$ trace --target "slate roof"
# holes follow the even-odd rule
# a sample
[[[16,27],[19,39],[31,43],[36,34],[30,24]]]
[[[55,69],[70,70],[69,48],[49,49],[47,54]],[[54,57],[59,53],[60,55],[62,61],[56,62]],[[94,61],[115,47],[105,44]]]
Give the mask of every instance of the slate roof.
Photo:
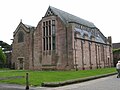
[[[58,9],[51,6],[49,6],[48,10],[52,11],[54,14],[61,18],[61,19],[65,24],[69,22],[73,22],[77,23],[90,27],[96,27],[93,23],[78,17],[68,13],[64,11]]]
[[[30,25],[24,24],[27,28],[35,28],[35,27]]]
[[[27,32],[29,32],[36,29],[34,28],[36,27],[29,25],[25,24],[24,25],[21,21],[14,32],[14,36],[16,34],[20,27],[25,27]]]
[[[58,15],[56,16],[60,17],[60,18],[66,25],[69,21],[70,22],[81,24],[88,27],[93,28],[99,29],[93,24],[93,23],[78,17],[74,15],[68,13],[59,9],[55,8],[51,6],[49,6],[49,7],[45,15],[45,16],[49,16],[49,14],[52,15]],[[98,29],[97,33],[98,32],[96,35],[91,32],[91,29],[89,32],[85,30],[78,28],[73,29],[75,30],[76,33],[76,31],[79,32],[81,34],[81,38],[84,38],[83,35],[86,34],[88,35],[88,39],[90,40],[90,37],[93,36],[95,37],[95,41],[98,42],[102,43],[106,43],[106,38]]]
[[[88,40],[90,40],[91,36],[94,36],[96,42],[105,43],[106,43],[104,39],[101,37],[100,33],[99,33],[96,35],[95,35],[90,32],[85,31],[87,30],[82,30],[78,28],[73,29],[76,31],[74,32],[79,32],[81,35],[80,39],[81,38],[85,38],[83,37],[85,33],[86,34],[88,35]]]

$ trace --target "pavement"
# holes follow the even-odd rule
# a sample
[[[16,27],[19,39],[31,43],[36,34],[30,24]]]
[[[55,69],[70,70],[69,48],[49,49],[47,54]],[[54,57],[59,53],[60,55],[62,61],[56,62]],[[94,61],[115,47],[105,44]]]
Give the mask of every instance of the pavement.
[[[45,88],[47,87],[29,87],[29,89],[26,89],[26,86],[14,84],[5,84],[1,83],[3,84],[0,83],[0,90],[42,90],[40,89],[45,90],[47,90]]]
[[[57,87],[49,87],[44,90],[120,90],[120,78],[116,78],[117,75],[113,75],[111,76],[98,79],[96,79],[84,82],[80,83],[79,83],[68,85]],[[40,90],[39,88],[38,90]]]
[[[25,87],[20,85],[14,84],[5,84],[1,83],[0,86],[0,90],[24,90],[25,88]]]
[[[43,82],[42,85],[42,87],[29,87],[29,89],[26,89],[26,86],[19,85],[15,84],[2,84],[4,83],[0,84],[0,90],[45,90],[49,87],[58,87],[67,85],[72,84],[79,83],[83,82],[97,79],[110,76],[117,74],[116,71],[115,73],[111,73],[102,75],[89,77],[80,79],[70,80],[62,82],[53,83],[49,83],[45,82],[47,83]]]

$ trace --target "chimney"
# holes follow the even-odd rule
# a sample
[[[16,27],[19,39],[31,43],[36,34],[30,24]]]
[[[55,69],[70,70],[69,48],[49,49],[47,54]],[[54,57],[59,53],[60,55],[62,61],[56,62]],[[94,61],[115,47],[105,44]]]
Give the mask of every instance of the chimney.
[[[111,45],[112,43],[112,37],[110,35],[108,38],[108,41]]]

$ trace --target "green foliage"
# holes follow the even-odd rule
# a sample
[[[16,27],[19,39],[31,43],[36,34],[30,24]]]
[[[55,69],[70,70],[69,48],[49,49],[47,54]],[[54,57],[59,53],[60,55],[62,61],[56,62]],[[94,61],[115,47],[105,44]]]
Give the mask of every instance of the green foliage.
[[[100,75],[110,73],[116,72],[116,69],[114,68],[103,68],[99,69],[93,70],[88,70],[72,71],[34,71],[18,70],[1,70],[0,74],[0,78],[2,77],[17,76],[25,76],[26,74],[27,71],[29,74],[29,82],[30,86],[38,86],[43,82],[56,82],[68,80],[74,79],[87,77],[92,76]],[[23,79],[16,79],[4,80],[0,80],[1,83],[5,83],[18,84],[25,85],[25,78],[21,78]]]
[[[1,61],[4,65],[6,62],[6,56],[3,52],[1,48],[0,49],[0,63]]]
[[[116,49],[113,49],[113,53],[120,53],[120,48]]]

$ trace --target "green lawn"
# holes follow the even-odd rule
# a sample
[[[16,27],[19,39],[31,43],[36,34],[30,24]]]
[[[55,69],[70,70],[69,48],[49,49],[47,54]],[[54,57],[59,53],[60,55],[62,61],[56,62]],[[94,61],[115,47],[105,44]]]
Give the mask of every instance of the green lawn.
[[[55,82],[68,80],[73,79],[82,78],[92,76],[104,74],[109,73],[116,72],[116,69],[114,68],[106,68],[102,69],[91,70],[77,71],[34,71],[18,70],[0,70],[0,78],[2,77],[17,76],[25,76],[26,72],[30,73],[29,74],[29,81],[31,86],[37,86],[41,85],[42,82]],[[21,78],[23,79],[18,79],[4,80],[0,80],[0,83],[7,83],[20,84],[25,85],[25,78]]]

